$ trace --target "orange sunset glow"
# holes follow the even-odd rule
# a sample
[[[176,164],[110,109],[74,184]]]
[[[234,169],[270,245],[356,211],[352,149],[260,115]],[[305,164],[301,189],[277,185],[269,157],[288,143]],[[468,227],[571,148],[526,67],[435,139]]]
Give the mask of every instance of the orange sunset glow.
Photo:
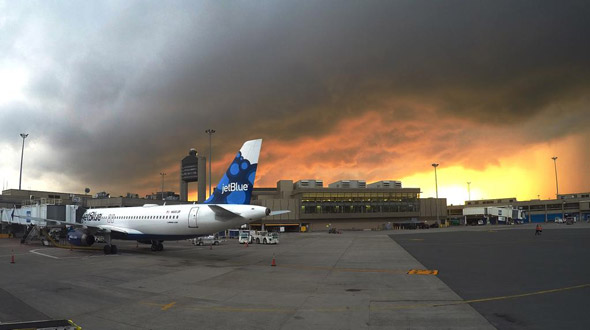
[[[467,182],[471,182],[471,196],[472,200],[512,197],[522,200],[555,198],[555,183],[553,155],[558,155],[560,193],[588,191],[589,179],[579,180],[581,171],[588,168],[576,155],[576,151],[584,146],[587,137],[582,134],[542,143],[522,142],[524,136],[514,126],[500,127],[487,126],[477,127],[465,120],[448,118],[444,120],[425,121],[420,118],[397,119],[393,111],[388,113],[369,112],[359,118],[341,121],[332,132],[317,138],[306,137],[287,142],[268,138],[264,139],[256,183],[257,187],[274,187],[278,180],[322,179],[325,186],[334,181],[351,179],[372,182],[382,180],[401,180],[404,187],[420,187],[423,197],[435,197],[433,162],[437,162],[439,197],[447,199],[448,204],[463,204],[468,198]],[[213,162],[213,180],[218,179],[233,157],[233,153]],[[422,109],[424,117],[437,118],[434,110]]]

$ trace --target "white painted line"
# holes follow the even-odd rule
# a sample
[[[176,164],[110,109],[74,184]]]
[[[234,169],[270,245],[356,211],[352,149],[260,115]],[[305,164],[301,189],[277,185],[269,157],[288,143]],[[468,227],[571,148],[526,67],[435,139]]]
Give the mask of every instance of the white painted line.
[[[36,254],[47,257],[55,259],[59,259],[61,258],[57,257],[46,254],[39,252],[37,251],[41,249],[37,249],[35,250],[30,250],[30,252]]]

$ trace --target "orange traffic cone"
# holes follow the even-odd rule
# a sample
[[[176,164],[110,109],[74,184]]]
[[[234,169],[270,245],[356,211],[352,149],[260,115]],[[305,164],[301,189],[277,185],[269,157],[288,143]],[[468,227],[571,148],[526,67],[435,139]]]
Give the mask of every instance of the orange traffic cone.
[[[273,256],[271,266],[274,266],[272,267],[276,266],[275,256],[273,252]]]
[[[15,262],[14,252],[12,249],[11,264],[14,264]]]

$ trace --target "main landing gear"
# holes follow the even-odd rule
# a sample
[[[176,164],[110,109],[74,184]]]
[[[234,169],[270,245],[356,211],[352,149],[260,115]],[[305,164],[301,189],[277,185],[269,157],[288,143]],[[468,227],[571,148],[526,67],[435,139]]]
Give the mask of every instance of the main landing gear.
[[[105,255],[112,254],[117,254],[118,250],[118,249],[116,245],[112,245],[109,244],[105,245],[103,250]]]
[[[162,251],[164,247],[161,241],[152,241],[151,250],[152,251]]]
[[[111,244],[111,240],[110,233],[108,233],[104,235],[104,236],[106,244],[103,249],[105,255],[112,254],[117,254],[118,250],[116,245],[113,245]]]

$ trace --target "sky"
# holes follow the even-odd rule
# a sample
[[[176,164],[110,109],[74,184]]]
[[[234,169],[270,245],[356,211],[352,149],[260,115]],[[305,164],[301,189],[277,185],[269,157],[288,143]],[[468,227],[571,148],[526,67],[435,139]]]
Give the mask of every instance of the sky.
[[[209,155],[209,139],[205,129],[216,129],[212,139],[212,179],[215,185],[244,141],[256,138],[264,139],[255,186],[272,187],[280,180],[322,179],[326,184],[340,180],[401,180],[404,187],[420,187],[423,197],[435,197],[434,163],[438,163],[438,194],[450,204],[461,204],[467,199],[515,197],[520,200],[555,198],[555,155],[560,193],[590,192],[590,7],[588,1],[262,1],[0,1],[0,178],[4,189],[18,189],[22,133],[28,133],[24,154],[22,188],[77,193],[106,191],[116,196],[132,192],[143,196],[161,190],[161,172],[165,172],[164,189],[179,191],[179,162],[193,147],[202,155]],[[190,184],[191,196],[195,196],[196,184]]]

